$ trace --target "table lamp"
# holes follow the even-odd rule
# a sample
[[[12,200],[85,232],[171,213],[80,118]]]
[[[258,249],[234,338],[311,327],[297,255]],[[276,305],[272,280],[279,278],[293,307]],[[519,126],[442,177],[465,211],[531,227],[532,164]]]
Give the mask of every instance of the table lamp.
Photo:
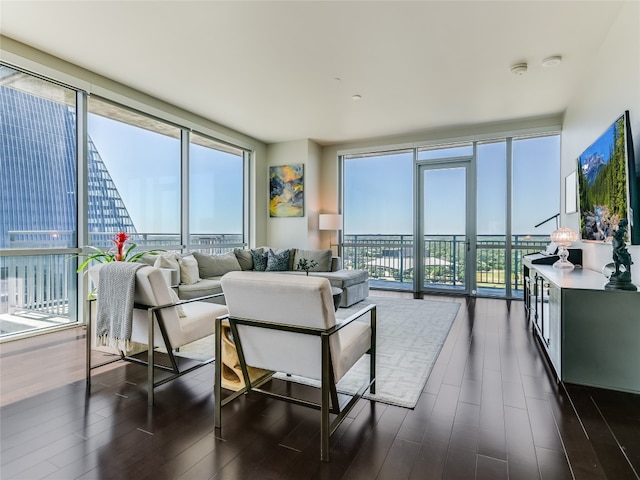
[[[342,229],[342,214],[319,214],[319,230],[338,231]],[[331,236],[330,238],[330,246],[331,248],[334,244],[331,243]]]
[[[561,227],[551,233],[550,237],[552,242],[556,243],[559,247],[558,254],[560,258],[553,265],[554,268],[565,269],[573,269],[574,265],[569,261],[567,259],[569,253],[567,249],[570,245],[578,239],[578,233],[566,227]]]

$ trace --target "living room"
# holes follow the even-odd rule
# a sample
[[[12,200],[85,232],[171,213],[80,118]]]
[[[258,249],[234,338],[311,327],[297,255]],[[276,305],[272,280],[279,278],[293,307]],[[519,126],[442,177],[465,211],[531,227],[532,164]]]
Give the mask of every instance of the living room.
[[[568,212],[565,179],[576,170],[576,158],[621,114],[628,110],[637,163],[640,159],[640,4],[636,1],[610,2],[567,2],[557,11],[550,8],[550,27],[526,25],[541,32],[532,41],[543,43],[545,28],[560,28],[565,14],[577,15],[585,8],[583,29],[595,32],[589,42],[580,46],[567,42],[574,56],[550,43],[526,51],[527,40],[520,38],[516,46],[523,51],[511,51],[500,66],[511,85],[509,101],[493,101],[492,109],[517,112],[517,96],[531,97],[543,104],[546,97],[562,98],[552,110],[528,115],[479,120],[482,99],[464,98],[461,105],[450,102],[446,107],[459,112],[454,120],[434,107],[433,113],[421,102],[425,122],[419,125],[415,116],[409,119],[414,124],[368,126],[367,117],[401,117],[398,111],[383,102],[371,106],[373,87],[354,83],[343,67],[347,61],[358,62],[355,58],[342,59],[328,78],[320,82],[315,71],[304,77],[324,101],[325,90],[338,91],[348,99],[348,109],[359,108],[358,115],[338,111],[320,114],[294,89],[289,95],[304,108],[305,114],[284,107],[275,117],[284,117],[280,131],[275,132],[261,111],[262,126],[245,112],[206,116],[179,103],[180,92],[164,97],[119,79],[118,69],[126,70],[131,59],[123,61],[115,47],[111,57],[97,58],[93,64],[74,61],[74,53],[64,50],[65,41],[78,44],[71,28],[64,28],[64,35],[56,29],[55,6],[35,14],[35,2],[2,2],[1,60],[6,64],[85,91],[182,126],[251,152],[247,193],[245,242],[250,246],[271,245],[275,247],[334,248],[337,232],[319,229],[319,214],[340,212],[343,204],[341,156],[490,139],[501,136],[560,132],[559,225],[580,231],[580,216]],[[269,168],[278,165],[305,164],[305,214],[300,218],[269,217]],[[276,91],[287,87],[273,87],[283,75],[296,73],[279,64],[253,61],[229,65],[252,72]],[[581,242],[584,268],[598,272],[611,261],[611,244]],[[95,6],[96,18],[104,18],[110,31],[120,22],[133,21],[141,11],[133,9],[129,20],[124,11]],[[171,70],[189,70],[176,56],[167,54],[166,70],[152,70],[168,93],[171,89]],[[301,133],[300,125],[317,115],[335,126],[320,133]],[[457,78],[478,76],[485,60],[495,69],[494,61],[484,56],[456,71]],[[523,17],[507,15],[501,20],[517,30],[534,2],[522,2]],[[443,70],[458,62],[451,50],[445,50],[437,68]],[[562,63],[550,70],[539,66],[545,56],[562,55]],[[519,76],[508,71],[515,63],[528,62],[528,71]],[[640,283],[640,262],[636,260],[630,270],[635,283]],[[246,104],[265,108],[253,92],[247,93]],[[114,77],[101,73],[100,62],[113,65]],[[640,245],[628,245],[632,256],[640,259]],[[466,27],[470,22],[462,11],[468,2],[457,2]],[[570,78],[557,79],[563,68],[571,67]],[[360,78],[375,80],[375,70],[366,70]],[[220,113],[234,109],[218,98]],[[504,2],[493,2],[486,7],[493,13]],[[284,35],[278,37],[280,48],[290,40]],[[322,15],[318,22],[333,36]],[[148,43],[162,45],[160,34]],[[242,38],[242,24],[239,20],[236,35]],[[375,28],[384,29],[383,19],[379,18]],[[354,10],[368,10],[360,1]],[[385,68],[392,70],[400,65],[391,62]],[[84,6],[84,15],[89,15],[92,7]],[[517,13],[517,5],[504,8]],[[498,41],[510,42],[505,33]],[[515,301],[513,309],[521,310],[521,304]],[[373,14],[362,13],[367,22]],[[101,39],[92,46],[108,44]],[[215,84],[210,70],[205,74]],[[158,9],[158,20],[162,19],[162,8]],[[366,476],[363,469],[353,475]],[[138,58],[144,58],[144,51],[137,52]],[[240,10],[252,8],[248,2]],[[438,38],[430,37],[436,46]],[[148,68],[152,71],[151,55]]]

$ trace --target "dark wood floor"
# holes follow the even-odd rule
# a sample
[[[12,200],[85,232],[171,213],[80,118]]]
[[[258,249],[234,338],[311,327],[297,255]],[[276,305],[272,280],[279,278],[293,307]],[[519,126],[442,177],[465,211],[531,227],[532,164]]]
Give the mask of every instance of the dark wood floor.
[[[416,408],[412,410],[361,400],[332,438],[331,463],[320,463],[318,412],[268,399],[245,397],[224,408],[224,427],[220,436],[213,430],[212,367],[206,367],[158,388],[154,408],[146,407],[145,368],[129,363],[94,374],[92,390],[87,393],[83,379],[83,329],[74,330],[0,345],[1,371],[1,479],[54,479],[354,479],[638,479],[640,470],[640,396],[622,393],[555,383],[525,322],[522,302],[438,297],[434,300],[461,302],[461,309]]]

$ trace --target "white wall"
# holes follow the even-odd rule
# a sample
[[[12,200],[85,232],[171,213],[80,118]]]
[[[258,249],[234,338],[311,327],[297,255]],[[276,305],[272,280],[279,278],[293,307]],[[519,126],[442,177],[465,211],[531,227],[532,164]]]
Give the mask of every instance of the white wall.
[[[563,185],[565,177],[576,170],[576,158],[614,122],[625,110],[629,110],[636,157],[640,155],[640,3],[636,1],[628,1],[622,8],[618,17],[612,26],[598,53],[592,60],[591,67],[583,76],[583,81],[575,91],[566,111],[563,124],[561,155],[561,177]],[[583,262],[585,267],[597,271],[601,271],[602,266],[612,261],[612,246],[587,242],[576,246],[583,248]],[[632,267],[632,277],[635,284],[640,286],[640,246],[628,246],[635,263]],[[578,213],[568,215],[564,214],[564,194],[563,192],[561,224],[578,231],[579,227],[579,217]]]
[[[266,245],[276,248],[319,248],[318,217],[320,202],[320,170],[321,148],[314,142],[306,139],[267,145],[267,166],[276,166],[290,164],[304,164],[304,217],[282,218],[270,218],[268,210],[268,199],[264,213],[266,220]],[[268,170],[264,178],[267,185],[266,192],[268,197]]]

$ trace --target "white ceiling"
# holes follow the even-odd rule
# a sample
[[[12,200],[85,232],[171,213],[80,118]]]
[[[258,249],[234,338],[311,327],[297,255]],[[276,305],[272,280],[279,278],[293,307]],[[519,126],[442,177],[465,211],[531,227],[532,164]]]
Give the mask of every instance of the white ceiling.
[[[256,1],[1,1],[0,6],[0,33],[268,143],[309,138],[325,144],[483,123],[501,122],[563,113],[582,76],[599,67],[591,62],[623,4],[617,1],[365,1]],[[529,71],[520,77],[510,73],[510,65],[524,61],[529,63]],[[551,55],[563,55],[562,65],[545,69],[540,62]],[[363,97],[360,101],[351,100],[355,93]]]

